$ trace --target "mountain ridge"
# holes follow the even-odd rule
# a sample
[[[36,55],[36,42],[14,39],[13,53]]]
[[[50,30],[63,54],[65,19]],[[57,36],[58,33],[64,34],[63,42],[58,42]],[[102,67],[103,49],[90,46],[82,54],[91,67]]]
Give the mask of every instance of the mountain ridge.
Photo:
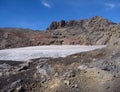
[[[106,23],[113,24],[118,24],[116,23],[115,23],[109,20],[104,18],[101,16],[94,16],[94,17],[87,19],[78,20],[74,20],[66,21],[67,20],[55,21],[51,22],[50,26],[46,29],[50,30],[54,30],[58,28],[65,27],[75,26],[80,25],[84,22],[91,21],[97,21],[95,22],[102,21],[100,22],[105,21]]]

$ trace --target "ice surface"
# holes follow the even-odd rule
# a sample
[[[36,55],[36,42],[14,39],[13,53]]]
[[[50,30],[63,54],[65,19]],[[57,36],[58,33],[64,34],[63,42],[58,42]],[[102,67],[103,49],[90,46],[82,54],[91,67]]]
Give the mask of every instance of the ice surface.
[[[104,45],[88,46],[74,45],[73,45],[51,45],[47,46],[38,46],[28,47],[20,48],[10,49],[0,50],[0,60],[9,60],[22,61],[26,61],[30,59],[40,58],[45,57],[51,57],[55,58],[60,57],[65,57],[69,55],[78,53],[92,50],[107,47]]]

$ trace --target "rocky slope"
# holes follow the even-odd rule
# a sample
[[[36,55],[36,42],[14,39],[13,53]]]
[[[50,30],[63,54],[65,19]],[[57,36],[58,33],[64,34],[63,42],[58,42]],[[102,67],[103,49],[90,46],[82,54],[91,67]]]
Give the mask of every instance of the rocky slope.
[[[113,21],[110,21],[99,16],[96,16],[90,19],[80,20],[78,21],[72,20],[68,22],[63,21],[63,20],[60,22],[53,22],[48,29],[50,29],[46,32],[53,34],[51,35],[56,36],[61,43],[62,44],[87,44],[91,45],[100,44],[105,45],[103,44],[112,45],[116,45],[120,43],[119,41],[120,31],[120,25],[112,22]]]
[[[3,48],[11,48],[20,47],[31,46],[42,45],[46,44],[46,45],[50,44],[50,42],[52,38],[50,34],[44,32],[38,31],[34,31],[29,29],[25,29],[11,28],[0,28],[0,46],[1,50]]]

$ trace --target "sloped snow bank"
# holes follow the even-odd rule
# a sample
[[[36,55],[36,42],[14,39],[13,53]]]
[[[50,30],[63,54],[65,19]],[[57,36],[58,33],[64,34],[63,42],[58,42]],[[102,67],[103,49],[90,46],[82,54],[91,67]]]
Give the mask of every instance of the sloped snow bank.
[[[82,52],[93,50],[103,48],[107,46],[103,45],[89,46],[88,46],[72,45],[51,45],[47,46],[38,46],[28,47],[20,48],[10,49],[0,50],[0,60],[8,60],[21,61],[25,61],[31,59],[46,57],[51,57],[55,58],[60,57],[66,57],[66,56]]]

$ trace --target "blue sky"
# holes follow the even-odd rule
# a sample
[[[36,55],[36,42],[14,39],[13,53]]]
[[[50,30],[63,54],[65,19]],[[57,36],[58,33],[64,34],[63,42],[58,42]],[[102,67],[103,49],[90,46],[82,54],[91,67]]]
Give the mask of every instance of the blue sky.
[[[103,16],[103,17],[113,21],[114,22],[120,23],[120,0],[0,0],[0,27],[15,27],[22,28],[39,29],[43,30],[47,28],[53,20],[58,21],[63,19],[68,21],[72,19],[78,20],[83,19],[90,18],[97,15],[99,16]]]

